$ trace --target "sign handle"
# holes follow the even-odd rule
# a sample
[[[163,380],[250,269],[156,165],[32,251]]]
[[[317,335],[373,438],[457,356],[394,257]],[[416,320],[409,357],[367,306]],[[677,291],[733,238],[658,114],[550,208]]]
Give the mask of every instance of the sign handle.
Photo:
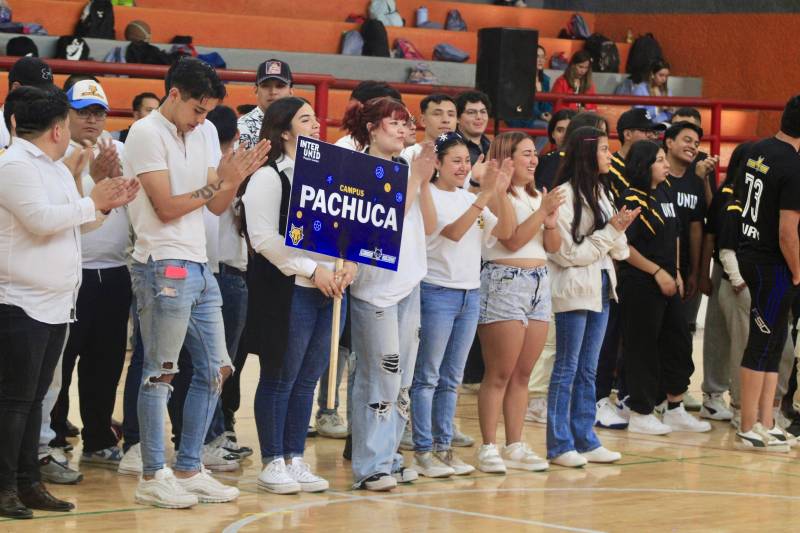
[[[342,302],[342,297],[335,297],[333,304],[333,311],[331,337],[330,354],[328,380],[327,409],[335,409],[335,397],[337,390],[337,373],[339,349],[341,308]],[[343,268],[344,264],[343,258],[337,258],[335,264],[335,272],[340,272]]]

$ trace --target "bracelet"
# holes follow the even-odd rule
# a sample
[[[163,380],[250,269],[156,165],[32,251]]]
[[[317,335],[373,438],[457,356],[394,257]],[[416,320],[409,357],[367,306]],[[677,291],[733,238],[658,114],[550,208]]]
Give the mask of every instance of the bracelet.
[[[660,267],[651,275],[654,277],[662,270],[663,270],[662,267]]]
[[[482,212],[485,207],[481,207],[481,206],[476,203],[478,202],[473,202],[475,203],[471,204],[471,207],[475,207],[477,209]]]
[[[477,182],[471,178],[469,180],[469,184],[474,187],[479,188],[481,187],[481,183]]]
[[[550,226],[544,225],[546,231],[547,230],[554,230],[558,227],[556,226]]]

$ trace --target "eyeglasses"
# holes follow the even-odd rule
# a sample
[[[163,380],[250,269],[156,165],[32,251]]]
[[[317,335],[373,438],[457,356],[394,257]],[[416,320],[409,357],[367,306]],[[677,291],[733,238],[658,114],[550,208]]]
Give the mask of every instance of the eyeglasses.
[[[484,116],[488,116],[488,112],[486,108],[478,110],[477,109],[473,109],[465,110],[464,112],[467,116],[474,117],[479,116],[477,115]]]
[[[86,120],[90,118],[90,117],[96,120],[102,120],[106,118],[108,114],[106,110],[102,109],[94,109],[82,108],[84,109],[75,110],[75,112],[80,119]]]

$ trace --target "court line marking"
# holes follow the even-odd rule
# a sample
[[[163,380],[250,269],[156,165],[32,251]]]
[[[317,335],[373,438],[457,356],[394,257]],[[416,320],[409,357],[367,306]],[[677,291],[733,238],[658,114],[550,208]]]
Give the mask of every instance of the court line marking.
[[[576,488],[548,488],[497,488],[475,489],[453,489],[446,491],[428,491],[388,494],[384,496],[356,496],[335,491],[325,492],[329,495],[342,496],[339,500],[310,502],[279,507],[238,520],[225,528],[222,533],[238,533],[243,527],[273,514],[338,504],[368,501],[381,503],[388,502],[405,506],[451,513],[546,527],[566,531],[599,533],[599,530],[591,530],[495,515],[471,512],[410,502],[398,502],[397,499],[422,496],[447,496],[455,494],[520,493],[574,492],[581,493],[641,493],[747,497],[767,498],[792,501],[800,501],[800,496],[794,496],[766,493],[703,490],[693,489],[626,488],[608,488],[598,487]]]

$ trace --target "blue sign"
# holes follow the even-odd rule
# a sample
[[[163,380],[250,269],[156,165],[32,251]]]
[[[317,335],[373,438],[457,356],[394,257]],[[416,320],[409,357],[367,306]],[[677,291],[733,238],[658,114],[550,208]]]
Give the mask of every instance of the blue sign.
[[[311,138],[301,136],[298,140],[286,232],[285,245],[335,257],[396,271],[398,267],[405,208],[404,200],[408,177],[408,166],[340,147]]]

